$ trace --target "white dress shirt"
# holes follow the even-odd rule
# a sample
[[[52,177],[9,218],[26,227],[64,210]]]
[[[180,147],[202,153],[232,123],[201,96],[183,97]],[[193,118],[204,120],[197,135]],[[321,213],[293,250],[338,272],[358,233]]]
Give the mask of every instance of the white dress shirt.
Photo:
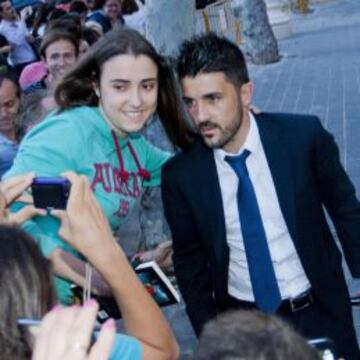
[[[283,217],[270,170],[268,164],[261,141],[255,118],[250,113],[250,129],[244,144],[238,154],[242,153],[246,149],[251,152],[246,161],[246,165],[255,191],[275,273],[282,299],[293,298],[311,287],[306,276]],[[215,149],[214,154],[217,171],[220,183],[225,219],[227,241],[230,251],[228,291],[231,296],[244,301],[254,301],[254,297],[251,284],[239,217],[239,212],[237,202],[238,177],[232,168],[224,159],[227,155],[232,156],[236,154],[230,154],[221,149]]]

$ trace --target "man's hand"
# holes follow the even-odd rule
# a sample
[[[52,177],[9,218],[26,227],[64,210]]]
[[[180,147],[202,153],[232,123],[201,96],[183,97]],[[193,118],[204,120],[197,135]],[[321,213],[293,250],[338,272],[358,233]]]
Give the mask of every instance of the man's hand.
[[[46,211],[42,209],[36,209],[32,204],[32,197],[28,195],[23,195],[23,192],[30,186],[32,182],[34,177],[33,173],[23,175],[19,175],[1,182],[0,185],[0,221],[8,223],[15,223],[20,224],[26,221],[35,216],[41,216],[46,215]],[[24,207],[16,213],[11,213],[6,209],[15,201],[19,201],[24,203],[31,204]]]

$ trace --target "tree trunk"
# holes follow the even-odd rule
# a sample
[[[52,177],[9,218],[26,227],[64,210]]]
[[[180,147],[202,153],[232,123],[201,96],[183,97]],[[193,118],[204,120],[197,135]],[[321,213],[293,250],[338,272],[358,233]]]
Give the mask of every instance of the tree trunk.
[[[162,55],[176,55],[179,46],[184,40],[189,38],[194,35],[195,27],[195,0],[146,0],[146,35],[148,39]]]
[[[272,29],[269,23],[265,1],[263,0],[242,0],[240,15],[240,19],[242,31],[243,47],[245,53],[254,64],[264,64],[276,62],[280,60],[277,42]]]

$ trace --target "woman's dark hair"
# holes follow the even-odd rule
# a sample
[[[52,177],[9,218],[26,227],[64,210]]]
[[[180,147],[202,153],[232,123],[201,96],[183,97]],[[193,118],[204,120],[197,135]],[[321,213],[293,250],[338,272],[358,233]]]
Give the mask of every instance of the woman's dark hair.
[[[39,319],[55,304],[55,296],[52,284],[52,279],[49,262],[44,258],[35,242],[31,237],[18,227],[13,225],[0,225],[0,315],[0,348],[1,358],[15,360],[30,359],[31,355],[31,339],[27,330],[17,326],[17,319],[23,317]]]
[[[90,106],[98,106],[98,99],[94,90],[94,83],[99,83],[100,78],[103,65],[114,56],[130,54],[136,57],[142,55],[149,57],[158,66],[158,76],[159,88],[157,112],[168,136],[173,145],[182,148],[188,147],[188,139],[186,127],[184,120],[181,115],[181,106],[176,85],[176,81],[173,71],[164,58],[160,56],[149,42],[135,30],[119,27],[105,34],[103,38],[96,42],[78,62],[62,79],[55,90],[55,99],[61,111],[72,107],[85,105]]]

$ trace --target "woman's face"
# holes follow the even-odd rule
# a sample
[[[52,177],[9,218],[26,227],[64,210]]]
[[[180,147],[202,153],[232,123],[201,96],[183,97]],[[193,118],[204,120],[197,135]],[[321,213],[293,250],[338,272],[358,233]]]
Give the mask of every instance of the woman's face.
[[[151,58],[144,55],[140,55],[136,57],[132,55],[118,55],[111,58],[103,64],[101,71],[99,90],[99,102],[106,117],[116,128],[122,136],[141,130],[147,121],[156,111],[158,94],[158,68]]]
[[[121,8],[120,1],[118,0],[107,0],[104,5],[103,8],[106,18],[107,16],[110,20],[114,20],[116,19],[120,16],[121,12]]]

